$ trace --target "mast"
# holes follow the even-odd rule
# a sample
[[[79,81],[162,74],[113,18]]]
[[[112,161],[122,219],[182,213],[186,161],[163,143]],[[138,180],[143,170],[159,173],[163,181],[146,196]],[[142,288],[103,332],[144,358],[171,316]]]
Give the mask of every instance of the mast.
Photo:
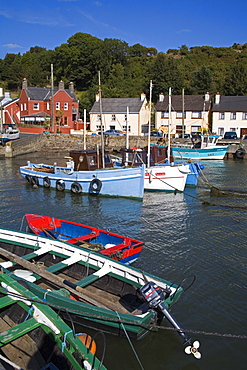
[[[149,111],[149,117],[148,134],[148,145],[147,162],[147,166],[149,169],[150,165],[150,147],[151,143],[150,145],[151,128],[151,109],[152,93],[152,86],[153,88],[152,80],[150,80],[150,94]]]
[[[105,164],[104,147],[104,141],[103,130],[102,113],[102,107],[101,90],[101,86],[100,75],[100,71],[98,71],[99,88],[99,99],[100,111],[100,115],[101,131],[101,139],[102,161],[102,168],[105,168]]]
[[[129,108],[127,105],[126,120],[126,149],[130,148],[129,147],[129,135],[128,130],[129,114]]]
[[[184,123],[184,87],[182,90],[182,138],[184,138],[184,128],[185,130]]]
[[[83,126],[84,130],[83,133],[84,133],[83,137],[84,141],[83,144],[84,142],[83,149],[86,150],[86,109],[84,109],[84,128]]]
[[[168,152],[167,154],[169,164],[170,162],[170,151],[171,149],[170,140],[171,120],[171,86],[169,89],[169,112],[168,129],[168,146],[167,150]]]
[[[54,133],[54,86],[53,69],[53,64],[51,64],[51,113],[52,133]]]

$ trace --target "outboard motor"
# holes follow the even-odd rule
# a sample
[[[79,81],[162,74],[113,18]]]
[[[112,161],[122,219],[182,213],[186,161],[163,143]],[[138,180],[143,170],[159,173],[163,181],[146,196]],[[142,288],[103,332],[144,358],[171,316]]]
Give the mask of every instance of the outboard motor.
[[[192,344],[191,339],[187,337],[187,336],[180,327],[179,325],[170,313],[164,303],[164,300],[171,294],[171,290],[168,285],[163,291],[155,282],[149,281],[138,290],[142,299],[148,304],[150,308],[158,310],[163,313],[163,314],[168,320],[171,324],[184,339],[184,344],[190,344],[185,348],[185,352],[188,354],[192,353],[197,359],[201,359],[201,355],[198,351],[200,344],[197,340]]]

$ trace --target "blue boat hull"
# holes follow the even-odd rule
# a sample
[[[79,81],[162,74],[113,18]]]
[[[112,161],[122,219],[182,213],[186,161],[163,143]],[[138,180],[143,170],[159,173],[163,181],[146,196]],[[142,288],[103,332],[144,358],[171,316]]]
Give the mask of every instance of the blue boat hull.
[[[203,167],[203,166],[200,161],[195,163],[190,163],[189,166],[191,173],[188,174],[185,186],[188,187],[196,187],[198,183],[198,179],[200,174],[200,172]]]
[[[97,194],[107,196],[112,196],[134,198],[143,198],[144,190],[144,165],[140,167],[116,168],[94,170],[92,171],[73,171],[72,169],[65,167],[53,166],[42,164],[35,164],[28,162],[28,165],[20,167],[20,171],[23,178],[33,185],[39,186],[43,186],[47,188],[54,188],[60,191],[68,190],[74,193],[80,193]]]
[[[210,160],[219,160],[224,158],[229,146],[217,146],[215,147],[211,147],[199,149],[187,148],[173,147],[172,150],[173,157],[181,159],[185,159]]]

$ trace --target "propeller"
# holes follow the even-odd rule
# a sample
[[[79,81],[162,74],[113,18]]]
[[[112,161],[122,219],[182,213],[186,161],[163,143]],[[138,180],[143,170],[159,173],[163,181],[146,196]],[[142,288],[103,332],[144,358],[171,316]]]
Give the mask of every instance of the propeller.
[[[192,346],[187,346],[185,349],[185,353],[188,354],[193,354],[196,359],[201,359],[201,354],[198,350],[200,346],[200,342],[198,341],[194,341]]]
[[[199,341],[194,341],[193,346],[190,338],[188,338],[175,319],[168,310],[164,302],[164,300],[170,296],[171,290],[169,286],[168,286],[163,290],[152,281],[148,281],[143,272],[144,281],[145,279],[145,284],[138,290],[141,295],[142,299],[147,302],[150,308],[155,309],[163,313],[163,314],[171,324],[175,328],[177,332],[184,340],[184,344],[190,344],[185,349],[186,354],[193,354],[197,359],[201,359],[201,355],[198,349],[200,345]]]

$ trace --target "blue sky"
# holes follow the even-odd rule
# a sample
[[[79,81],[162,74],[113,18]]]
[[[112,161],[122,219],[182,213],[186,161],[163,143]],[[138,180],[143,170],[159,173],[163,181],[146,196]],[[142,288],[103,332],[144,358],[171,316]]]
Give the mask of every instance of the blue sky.
[[[34,46],[44,47],[48,50],[67,42],[68,38],[78,32],[88,33],[101,39],[108,38],[115,38],[127,42],[130,46],[138,43],[147,47],[154,47],[160,52],[165,52],[171,48],[178,49],[181,45],[194,46],[232,46],[234,42],[242,44],[247,42],[247,23],[246,19],[247,7],[245,0],[213,0],[202,1],[198,0],[157,0],[153,1],[149,0],[60,0],[13,0],[1,2],[0,15],[0,58],[4,58],[7,53],[24,53]]]

